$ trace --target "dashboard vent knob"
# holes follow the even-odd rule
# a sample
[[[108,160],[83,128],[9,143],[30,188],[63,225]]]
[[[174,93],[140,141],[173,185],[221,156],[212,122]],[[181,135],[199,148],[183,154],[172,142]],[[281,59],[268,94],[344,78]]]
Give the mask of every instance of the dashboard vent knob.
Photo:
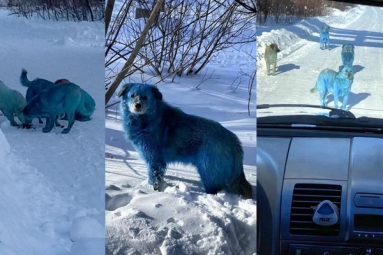
[[[332,226],[337,224],[339,220],[339,211],[338,207],[329,200],[324,200],[317,206],[314,212],[312,219],[315,224],[322,226]]]

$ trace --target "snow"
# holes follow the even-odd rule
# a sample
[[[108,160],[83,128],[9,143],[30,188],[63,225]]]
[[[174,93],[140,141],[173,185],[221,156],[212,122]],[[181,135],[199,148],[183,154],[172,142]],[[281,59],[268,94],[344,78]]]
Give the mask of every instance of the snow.
[[[245,199],[223,191],[215,195],[206,195],[197,172],[193,167],[175,164],[169,166],[165,175],[167,186],[163,192],[156,192],[147,182],[146,166],[132,146],[124,137],[122,123],[117,104],[106,109],[105,139],[106,155],[106,254],[173,255],[199,254],[204,255],[256,255],[256,199]],[[138,73],[126,78],[124,82],[145,82],[157,85],[163,95],[164,100],[188,113],[212,119],[219,122],[238,136],[242,143],[244,151],[244,167],[246,177],[253,186],[253,196],[256,196],[256,163],[255,150],[256,146],[255,85],[253,85],[249,116],[247,111],[248,101],[248,77],[237,78],[240,71],[251,73],[255,67],[255,59],[245,52],[255,55],[255,42],[241,47],[233,47],[221,53],[213,59],[200,74],[192,76],[182,76],[171,83],[171,79],[160,80],[147,73],[142,75]],[[109,105],[118,100],[115,95]]]
[[[315,85],[318,75],[323,69],[328,68],[338,71],[341,61],[341,48],[344,43],[352,43],[355,47],[355,58],[353,66],[355,71],[354,80],[349,98],[348,109],[358,117],[365,116],[383,118],[382,104],[383,92],[382,82],[383,78],[383,57],[383,43],[381,39],[383,34],[383,9],[369,6],[356,6],[345,11],[331,10],[328,16],[307,19],[290,26],[258,26],[257,48],[257,104],[312,104],[319,105],[319,93],[310,93],[310,89]],[[278,44],[281,51],[278,55],[276,76],[267,76],[264,55],[265,47],[273,42]],[[322,110],[305,108],[274,108],[258,111],[259,116],[282,114],[317,113]],[[319,50],[319,30],[325,24],[330,25],[330,50]],[[335,107],[332,99],[328,106]]]
[[[0,115],[0,195],[0,255],[65,255],[74,254],[91,255],[104,254],[105,239],[103,233],[105,204],[104,151],[104,124],[105,118],[103,109],[104,101],[104,24],[100,22],[59,22],[36,20],[28,20],[8,15],[7,11],[0,9],[0,23],[1,45],[0,49],[1,61],[0,79],[9,87],[19,91],[25,96],[26,88],[20,84],[19,78],[22,67],[26,69],[30,80],[38,77],[54,81],[61,78],[65,78],[79,85],[93,96],[96,102],[96,110],[90,122],[76,122],[69,134],[61,134],[61,128],[55,128],[49,133],[42,133],[42,125],[34,120],[34,129],[20,129],[10,126],[9,122],[4,116]],[[75,237],[73,242],[70,235]]]

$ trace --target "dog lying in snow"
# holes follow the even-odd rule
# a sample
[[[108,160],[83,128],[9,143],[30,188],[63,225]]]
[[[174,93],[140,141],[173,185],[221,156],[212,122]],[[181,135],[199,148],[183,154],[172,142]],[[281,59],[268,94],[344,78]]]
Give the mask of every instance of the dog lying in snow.
[[[44,133],[50,132],[54,125],[55,119],[63,114],[66,114],[68,122],[68,126],[61,132],[64,134],[68,133],[71,129],[75,121],[75,115],[77,114],[80,119],[89,120],[91,115],[93,112],[85,108],[84,100],[86,100],[86,96],[83,96],[83,90],[77,85],[73,83],[65,83],[56,85],[51,88],[42,91],[28,102],[23,111],[24,115],[30,118],[42,117],[46,118],[46,125],[43,129]]]
[[[21,123],[25,125],[25,123],[26,125],[25,118],[22,111],[26,104],[26,100],[21,93],[15,90],[11,89],[7,86],[1,81],[0,82],[0,108],[5,116],[11,123],[12,126],[19,126],[15,120],[14,119],[14,114],[18,118]]]

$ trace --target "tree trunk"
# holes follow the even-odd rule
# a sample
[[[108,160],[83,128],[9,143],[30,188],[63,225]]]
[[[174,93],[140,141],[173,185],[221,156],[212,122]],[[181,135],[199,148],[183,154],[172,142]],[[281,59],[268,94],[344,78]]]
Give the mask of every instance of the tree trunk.
[[[114,7],[115,0],[108,0],[107,3],[106,9],[105,12],[105,36],[106,36],[109,25],[111,18]]]
[[[151,26],[154,22],[156,19],[160,9],[162,6],[164,0],[158,0],[154,7],[146,24],[132,52],[124,66],[117,76],[116,78],[110,86],[106,93],[105,100],[105,104],[107,104],[121,82],[125,77],[125,76],[129,70],[140,50],[146,38],[148,32]]]

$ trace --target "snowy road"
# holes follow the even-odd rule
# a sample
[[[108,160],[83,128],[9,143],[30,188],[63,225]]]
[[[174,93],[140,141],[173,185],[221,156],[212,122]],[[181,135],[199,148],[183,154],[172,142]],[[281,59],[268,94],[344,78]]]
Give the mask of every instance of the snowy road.
[[[383,8],[358,6],[345,12],[337,11],[332,15],[321,18],[314,18],[302,21],[293,26],[282,27],[277,30],[271,30],[267,27],[259,26],[260,35],[257,39],[259,46],[258,51],[257,96],[257,104],[275,104],[288,103],[311,104],[319,105],[319,93],[310,94],[310,89],[314,86],[319,73],[327,67],[337,71],[341,63],[341,51],[343,43],[352,43],[355,47],[355,58],[353,66],[355,71],[355,75],[347,108],[357,116],[383,117],[383,25]],[[278,57],[278,65],[276,77],[266,75],[263,55],[265,45],[276,42],[281,50]],[[330,26],[330,50],[319,50],[319,29],[325,23]],[[334,107],[333,97],[329,96],[330,102],[327,106]]]

